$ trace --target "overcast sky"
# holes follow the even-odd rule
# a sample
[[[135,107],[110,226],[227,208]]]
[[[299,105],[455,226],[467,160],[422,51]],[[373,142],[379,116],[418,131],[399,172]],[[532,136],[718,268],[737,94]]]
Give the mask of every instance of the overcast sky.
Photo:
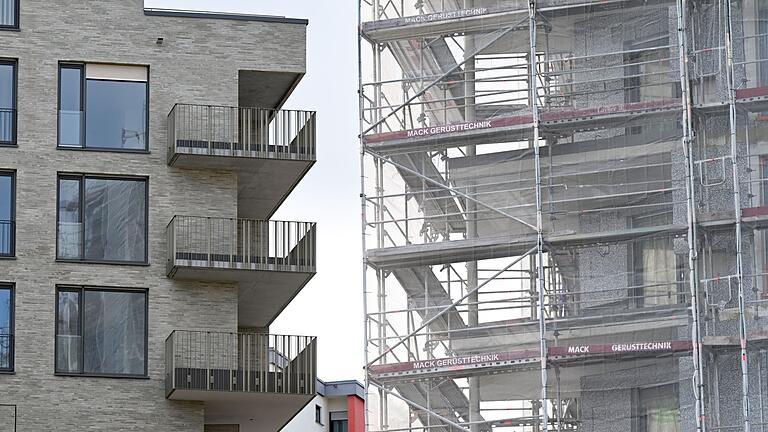
[[[145,0],[146,7],[233,12],[284,16],[309,19],[306,75],[285,106],[286,109],[316,110],[318,114],[318,161],[275,215],[276,220],[318,221],[318,273],[271,326],[271,333],[317,335],[319,345],[319,377],[324,380],[363,379],[363,354],[360,227],[358,128],[357,118],[356,1],[349,0]],[[248,41],[258,47],[259,40]]]

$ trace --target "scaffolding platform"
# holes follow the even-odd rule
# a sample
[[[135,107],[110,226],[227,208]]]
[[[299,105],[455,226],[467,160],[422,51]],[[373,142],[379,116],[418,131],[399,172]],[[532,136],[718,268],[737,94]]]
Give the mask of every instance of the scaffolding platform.
[[[478,1],[478,6],[467,9],[458,8],[451,10],[363,22],[361,29],[362,36],[372,43],[383,43],[395,40],[434,37],[447,35],[486,32],[502,28],[516,22],[527,21],[528,15],[528,0],[509,0],[498,6],[498,2]],[[643,0],[603,0],[599,2],[591,2],[580,0],[559,1],[553,0],[540,1],[539,12],[550,17],[602,12],[624,8],[648,6]]]
[[[392,379],[420,380],[437,376],[452,377],[459,377],[529,371],[538,368],[542,360],[538,350],[522,350],[517,351],[476,354],[381,365],[369,366],[369,372],[372,378],[382,382]],[[565,364],[571,362],[583,362],[589,360],[622,360],[646,357],[657,357],[661,354],[672,355],[688,355],[693,347],[690,340],[668,340],[666,341],[650,341],[608,344],[593,344],[566,346],[553,346],[548,348],[547,362],[555,364]]]
[[[478,121],[364,135],[363,140],[369,148],[383,154],[390,152],[404,152],[414,150],[420,151],[464,145],[468,142],[478,145],[526,140],[531,137],[533,130],[533,118],[531,113],[511,116],[490,118]],[[680,100],[663,100],[648,102],[630,103],[611,106],[542,112],[540,116],[540,125],[543,133],[560,134],[611,127],[628,124],[636,117],[641,116],[646,120],[651,116],[658,116],[677,111],[682,112],[682,106]]]

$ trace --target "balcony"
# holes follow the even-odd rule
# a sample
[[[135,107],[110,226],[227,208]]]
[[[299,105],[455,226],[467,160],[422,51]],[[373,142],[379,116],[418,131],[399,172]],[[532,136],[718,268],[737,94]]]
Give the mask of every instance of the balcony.
[[[167,277],[178,280],[194,280],[239,283],[239,325],[246,327],[265,327],[272,321],[314,275],[316,271],[316,224],[311,222],[266,221],[258,220],[175,216],[167,228]]]
[[[176,104],[168,116],[168,166],[189,169],[213,169],[235,170],[238,175],[238,217],[258,219],[268,219],[316,161],[316,112],[234,107]]]
[[[166,340],[166,397],[171,400],[198,401],[205,402],[206,423],[213,423],[225,419],[229,423],[247,423],[250,418],[258,419],[261,430],[278,430],[314,397],[316,378],[316,338],[308,336],[294,336],[246,333],[228,333],[175,330]]]

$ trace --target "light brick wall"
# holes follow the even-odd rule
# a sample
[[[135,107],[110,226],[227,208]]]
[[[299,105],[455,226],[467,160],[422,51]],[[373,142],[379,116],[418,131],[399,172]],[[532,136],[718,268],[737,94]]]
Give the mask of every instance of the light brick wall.
[[[237,105],[238,94],[237,78],[239,69],[303,72],[305,68],[305,26],[294,24],[144,16],[140,0],[108,0],[77,2],[67,0],[23,0],[21,7],[21,32],[0,31],[0,58],[18,58],[18,148],[0,148],[0,169],[17,169],[17,259],[0,261],[0,280],[16,283],[16,374],[0,376],[0,403],[18,404],[18,431],[203,431],[203,403],[167,401],[164,396],[164,341],[173,329],[236,331],[237,327],[237,287],[231,284],[174,281],[165,277],[165,229],[174,214],[236,217],[237,178],[231,172],[182,170],[166,166],[166,117],[174,103]],[[149,380],[54,377],[54,313],[56,283],[149,288]],[[127,266],[55,263],[56,179],[57,171],[139,175],[149,176],[149,266]],[[59,60],[149,65],[150,75],[150,154],[139,154],[57,150],[57,76]],[[158,37],[164,38],[164,45],[155,44]]]

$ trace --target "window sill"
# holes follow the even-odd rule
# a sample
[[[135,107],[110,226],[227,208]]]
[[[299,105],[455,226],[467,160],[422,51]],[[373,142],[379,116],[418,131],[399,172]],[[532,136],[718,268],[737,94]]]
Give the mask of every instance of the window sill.
[[[0,375],[14,375],[16,374],[15,370],[0,370]]]
[[[140,150],[126,149],[96,148],[81,147],[77,147],[57,146],[57,150],[72,151],[96,152],[115,153],[145,154],[151,154],[151,151],[143,149]]]
[[[148,380],[150,380],[150,377],[146,375],[129,375],[107,374],[89,374],[81,373],[83,374],[75,373],[54,372],[54,376],[65,377],[97,378],[118,379]]]
[[[16,26],[14,27],[0,26],[0,31],[19,32],[20,32],[20,27]]]
[[[12,256],[0,256],[0,260],[15,260],[18,258],[14,255]]]
[[[109,265],[124,266],[128,266],[149,267],[151,263],[147,262],[133,262],[111,261],[83,260],[61,259],[57,258],[55,261],[59,263],[80,264],[92,264]]]
[[[0,148],[18,148],[18,144],[16,143],[0,143]]]

